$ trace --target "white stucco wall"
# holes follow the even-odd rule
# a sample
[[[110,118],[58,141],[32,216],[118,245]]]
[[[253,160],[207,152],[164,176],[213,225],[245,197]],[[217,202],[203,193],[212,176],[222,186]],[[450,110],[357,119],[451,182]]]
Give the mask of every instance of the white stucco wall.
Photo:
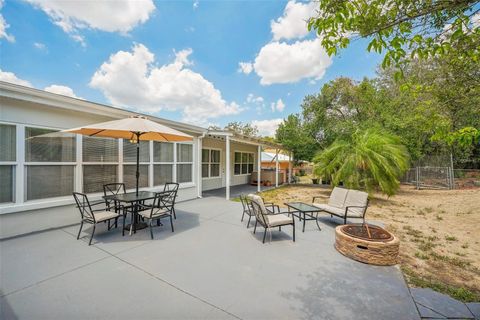
[[[71,128],[89,124],[118,119],[125,117],[129,114],[119,114],[112,110],[112,116],[107,116],[90,110],[95,108],[77,106],[73,100],[70,108],[65,108],[3,96],[4,92],[0,91],[0,123],[13,124],[17,126],[17,131],[23,131],[26,126],[59,129]],[[79,222],[79,212],[72,210],[74,201],[72,195],[62,197],[26,201],[22,200],[15,203],[6,203],[0,204],[0,238],[4,238],[35,231],[59,227]],[[193,182],[181,185],[178,194],[178,202],[197,198],[198,194],[197,185],[197,168],[195,164],[199,158],[196,145],[196,137],[193,142],[194,162],[192,176]],[[18,175],[20,167],[24,167],[24,161],[18,154],[23,154],[24,143],[17,141],[17,162],[16,174]],[[26,190],[22,179],[15,179],[15,190]],[[91,200],[100,199],[100,194],[91,195]],[[147,190],[157,190],[161,187],[143,188]],[[69,98],[65,98],[65,105],[69,104]],[[105,107],[104,113],[108,114],[109,108]],[[187,132],[191,134],[195,136],[195,133]]]
[[[202,148],[206,148],[221,149],[221,166],[220,170],[221,174],[221,178],[202,178],[202,190],[205,191],[225,187],[226,153],[226,142],[222,140],[209,138],[203,138]],[[240,143],[235,141],[230,141],[230,167],[231,171],[230,176],[231,186],[249,183],[251,174],[243,175],[234,175],[234,152],[249,152],[254,153],[254,170],[256,170],[257,164],[258,150],[256,145]]]

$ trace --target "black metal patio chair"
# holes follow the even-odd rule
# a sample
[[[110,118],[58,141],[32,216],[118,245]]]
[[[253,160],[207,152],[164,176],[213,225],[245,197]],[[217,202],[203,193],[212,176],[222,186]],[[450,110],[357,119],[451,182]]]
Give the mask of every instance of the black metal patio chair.
[[[164,202],[169,204],[170,206],[171,204],[174,219],[176,219],[175,204],[179,187],[179,184],[174,182],[169,182],[164,185],[164,192],[167,192],[165,191],[171,192],[168,197],[164,199]]]
[[[172,190],[173,191],[168,191],[160,192],[156,193],[154,198],[152,204],[141,204],[140,206],[143,210],[138,213],[146,219],[149,226],[150,231],[151,239],[153,239],[153,235],[152,224],[155,219],[157,222],[157,226],[161,225],[160,220],[167,217],[170,219],[171,229],[173,233],[174,231],[173,222],[172,218],[174,210],[174,204],[168,201],[176,191]]]
[[[131,211],[133,207],[129,206],[122,206],[119,202],[114,199],[110,199],[106,197],[109,196],[114,196],[120,194],[125,194],[126,192],[125,184],[123,183],[110,183],[108,184],[104,184],[103,187],[104,194],[105,198],[104,198],[107,209],[109,211],[121,212],[123,210]],[[115,227],[117,227],[117,219],[115,222]]]
[[[249,228],[249,224],[251,220],[251,217],[254,216],[254,213],[249,200],[244,194],[240,195],[240,199],[242,204],[243,210],[241,220],[242,223],[243,221],[245,213],[246,214],[249,216],[247,224],[247,228]]]
[[[95,232],[96,224],[103,222],[108,221],[108,230],[112,229],[111,228],[110,221],[113,219],[117,220],[119,217],[123,216],[123,229],[125,226],[125,213],[121,214],[118,212],[106,210],[105,207],[101,209],[93,210],[92,207],[97,205],[104,204],[103,202],[100,202],[93,204],[90,203],[86,194],[75,192],[73,192],[73,196],[75,200],[81,215],[81,223],[79,231],[77,236],[77,240],[79,239],[84,223],[88,223],[93,225],[93,229],[90,237],[89,244],[90,246]]]

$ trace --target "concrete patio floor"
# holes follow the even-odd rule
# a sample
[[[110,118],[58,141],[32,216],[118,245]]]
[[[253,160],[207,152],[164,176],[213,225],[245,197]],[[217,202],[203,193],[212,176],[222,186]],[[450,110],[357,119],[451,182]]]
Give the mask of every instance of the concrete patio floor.
[[[85,230],[82,240],[76,241],[77,226],[14,238],[0,242],[1,319],[272,319],[421,319],[400,271],[397,267],[377,267],[355,262],[339,254],[333,247],[335,223],[341,221],[328,218],[321,219],[322,232],[318,230],[314,222],[310,220],[303,234],[298,223],[296,230],[297,238],[295,243],[291,241],[291,228],[286,227],[267,235],[267,243],[262,244],[262,229],[254,235],[253,228],[246,229],[246,221],[240,222],[241,204],[218,197],[210,197],[177,204],[175,232],[170,232],[168,224],[154,229],[155,240],[151,241],[147,230],[139,230],[136,235],[122,237],[119,228],[107,232],[103,225],[99,227],[92,246],[87,245],[90,229]]]

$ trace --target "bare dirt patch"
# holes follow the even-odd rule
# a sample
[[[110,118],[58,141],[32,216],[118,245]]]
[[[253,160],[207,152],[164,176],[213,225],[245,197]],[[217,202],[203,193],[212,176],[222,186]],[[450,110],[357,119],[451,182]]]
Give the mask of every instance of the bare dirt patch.
[[[398,236],[401,240],[400,253],[400,264],[410,284],[416,286],[429,286],[448,293],[465,301],[479,301],[480,294],[480,189],[458,190],[416,190],[410,186],[402,186],[398,194],[389,198],[380,194],[374,194],[371,198],[370,205],[366,215],[367,220],[379,220],[385,224],[386,229]],[[295,186],[287,186],[261,193],[266,201],[271,201],[283,207],[285,202],[298,201],[309,203],[314,195],[329,195],[331,190],[299,185]]]

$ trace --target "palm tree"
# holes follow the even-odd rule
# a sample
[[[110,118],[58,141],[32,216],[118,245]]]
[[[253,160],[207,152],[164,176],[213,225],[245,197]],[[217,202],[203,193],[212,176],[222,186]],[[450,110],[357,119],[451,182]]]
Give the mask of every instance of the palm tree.
[[[401,144],[399,138],[391,134],[374,129],[369,129],[365,130],[358,130],[352,135],[350,139],[337,139],[327,148],[319,153],[314,159],[315,164],[314,173],[319,176],[330,178],[334,185],[338,185],[342,181],[347,188],[364,189],[369,193],[378,188],[384,193],[390,196],[396,193],[400,183],[398,179],[403,175],[408,168],[409,162],[409,155],[406,148]]]

